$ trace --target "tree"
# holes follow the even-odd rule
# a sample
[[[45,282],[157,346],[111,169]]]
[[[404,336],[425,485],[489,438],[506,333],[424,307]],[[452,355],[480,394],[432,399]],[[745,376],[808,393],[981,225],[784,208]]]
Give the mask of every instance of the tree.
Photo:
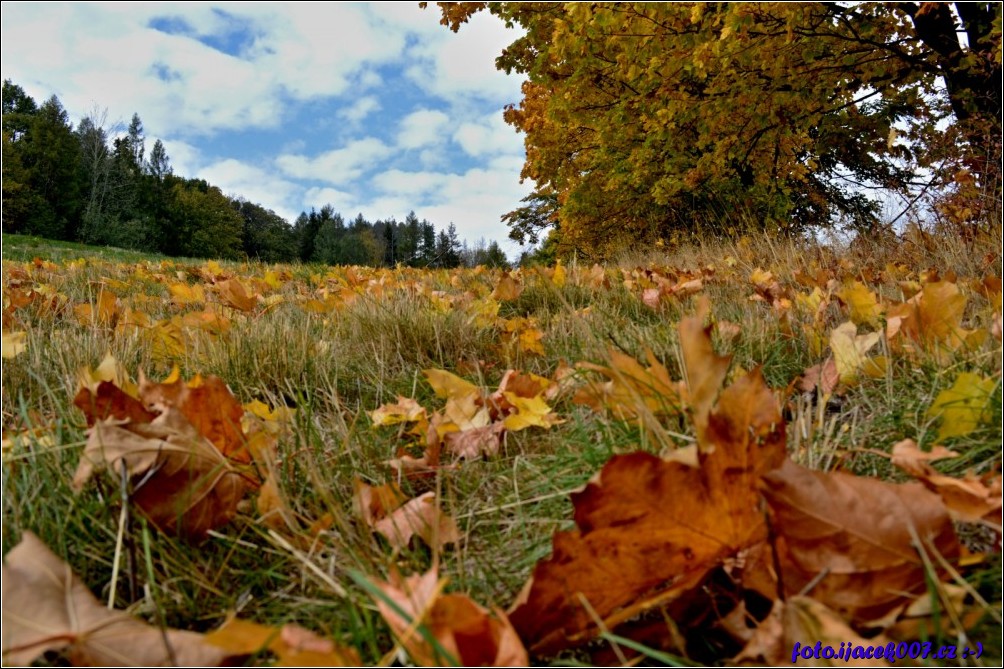
[[[172,186],[168,215],[173,231],[173,245],[170,251],[173,255],[198,257],[235,259],[239,257],[242,250],[241,236],[243,219],[219,188],[211,186],[203,180],[193,179],[186,182],[180,181]]]
[[[25,219],[15,227],[25,232],[55,239],[74,239],[80,222],[80,192],[81,188],[80,147],[67,114],[58,98],[53,95],[31,115],[23,135],[11,143],[17,154],[23,171],[24,185],[30,192],[24,195],[36,204],[25,215]]]
[[[247,257],[270,263],[289,262],[297,258],[297,246],[294,231],[283,218],[273,211],[242,198],[230,200],[233,207],[241,217],[243,221],[241,238],[243,250]],[[154,158],[159,141],[151,153],[151,166],[155,162]]]
[[[496,61],[499,68],[527,75],[520,104],[506,108],[505,119],[525,135],[527,157],[522,174],[537,184],[528,206],[507,215],[515,239],[535,238],[544,223],[555,221],[563,245],[600,255],[628,242],[695,230],[729,232],[739,209],[760,229],[782,233],[842,221],[864,231],[878,224],[878,190],[906,193],[926,170],[944,183],[968,169],[982,188],[1000,189],[999,140],[1001,129],[1001,7],[1000,3],[860,3],[440,3],[444,24],[455,30],[474,13],[484,9],[527,30]],[[962,44],[955,31],[960,21],[968,41]]]
[[[162,181],[165,176],[174,172],[170,164],[169,157],[161,140],[157,139],[154,144],[150,154],[150,158],[147,167],[148,174],[158,181]]]
[[[145,140],[143,126],[138,113],[134,113],[129,124],[127,134],[128,147],[132,154],[134,164],[140,169],[144,168]]]
[[[341,264],[341,243],[346,231],[344,221],[340,214],[329,214],[326,209],[322,209],[322,221],[315,236],[312,260],[331,265]]]
[[[22,141],[27,133],[38,110],[35,100],[27,95],[23,89],[8,79],[3,81],[2,96],[2,121],[3,143],[2,178],[2,203],[3,230],[7,232],[20,232],[24,230],[31,214],[45,205],[41,197],[32,187],[29,173],[23,162],[23,155],[26,144]]]

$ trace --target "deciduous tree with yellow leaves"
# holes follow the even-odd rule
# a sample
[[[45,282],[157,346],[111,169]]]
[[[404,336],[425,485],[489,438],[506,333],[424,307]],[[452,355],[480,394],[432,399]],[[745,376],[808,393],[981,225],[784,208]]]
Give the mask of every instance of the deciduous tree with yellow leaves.
[[[527,158],[521,175],[537,184],[526,205],[507,216],[515,240],[533,240],[552,224],[562,245],[599,256],[628,242],[670,236],[679,231],[729,232],[738,209],[765,232],[788,233],[808,226],[840,222],[869,231],[879,222],[878,190],[908,193],[922,177],[936,188],[963,183],[978,191],[998,190],[1001,119],[1001,6],[997,3],[462,3],[440,3],[443,24],[454,30],[483,9],[526,31],[497,58],[498,68],[527,75],[521,102],[506,109],[505,119],[525,135]]]

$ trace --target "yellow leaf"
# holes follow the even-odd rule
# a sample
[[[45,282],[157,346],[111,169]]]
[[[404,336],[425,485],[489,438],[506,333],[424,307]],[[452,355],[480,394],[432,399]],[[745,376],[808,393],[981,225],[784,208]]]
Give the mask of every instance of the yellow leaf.
[[[373,427],[387,426],[396,424],[420,421],[426,419],[426,410],[414,399],[399,396],[397,403],[387,403],[369,413],[373,422]]]
[[[880,335],[876,332],[861,335],[857,335],[857,327],[854,323],[849,321],[839,326],[832,331],[830,337],[830,346],[838,373],[840,382],[844,384],[853,384],[858,380],[858,376],[867,361],[865,354],[879,341]]]
[[[540,355],[544,355],[545,351],[541,342],[543,334],[539,329],[534,328],[530,328],[521,332],[518,338],[520,350],[525,353]]]
[[[203,304],[206,300],[204,290],[201,285],[190,285],[186,283],[175,283],[167,285],[168,289],[171,294],[173,303],[180,306],[192,304]]]
[[[473,384],[447,371],[438,369],[427,369],[423,371],[430,385],[438,397],[445,398],[460,398],[470,394],[476,394],[480,392],[479,388]]]
[[[89,367],[83,367],[78,372],[78,378],[79,386],[88,389],[93,393],[97,392],[99,384],[103,381],[110,382],[130,396],[139,399],[139,391],[137,386],[130,378],[125,368],[109,351],[96,369],[92,371]]]
[[[926,414],[929,419],[941,418],[942,422],[938,434],[939,440],[957,436],[964,436],[975,430],[979,423],[986,419],[986,412],[990,398],[996,386],[996,382],[991,378],[983,378],[971,372],[964,372],[959,375],[952,387],[940,392]]]
[[[5,359],[11,359],[23,352],[26,347],[26,332],[2,332],[2,357]]]
[[[843,286],[835,295],[848,307],[851,321],[859,325],[877,325],[884,309],[878,302],[876,295],[863,284],[855,280]]]
[[[534,426],[547,429],[564,421],[557,418],[556,414],[552,413],[550,408],[540,396],[529,398],[522,397],[512,392],[504,392],[504,396],[517,411],[504,419],[504,424],[507,429],[514,432]]]
[[[523,288],[522,284],[518,283],[508,272],[504,272],[498,284],[492,294],[491,297],[497,300],[504,301],[515,300],[522,292]]]

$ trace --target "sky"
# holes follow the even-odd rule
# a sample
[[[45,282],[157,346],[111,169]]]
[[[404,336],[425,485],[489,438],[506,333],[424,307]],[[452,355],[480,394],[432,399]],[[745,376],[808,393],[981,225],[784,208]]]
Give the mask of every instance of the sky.
[[[0,71],[40,103],[55,93],[76,125],[83,116],[96,115],[122,132],[135,112],[143,122],[148,153],[155,139],[163,140],[175,174],[205,179],[229,195],[240,195],[293,221],[300,212],[329,204],[348,220],[361,212],[370,222],[393,217],[400,221],[412,210],[441,229],[454,222],[460,238],[497,240],[511,256],[519,251],[499,217],[515,208],[533,186],[518,179],[525,156],[522,137],[502,120],[503,106],[520,101],[521,77],[495,70],[494,60],[519,34],[488,13],[479,13],[456,34],[440,24],[436,5],[423,10],[416,3],[61,3],[3,2],[0,41]]]

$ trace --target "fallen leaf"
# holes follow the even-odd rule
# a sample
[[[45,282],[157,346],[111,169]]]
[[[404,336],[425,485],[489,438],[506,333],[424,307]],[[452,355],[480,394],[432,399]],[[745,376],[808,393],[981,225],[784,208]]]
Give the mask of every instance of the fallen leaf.
[[[873,292],[864,283],[854,280],[845,284],[841,289],[834,292],[835,296],[848,307],[849,314],[852,322],[857,325],[878,326],[884,309]]]
[[[4,331],[2,334],[2,355],[3,359],[12,359],[26,350],[27,332],[10,332]]]
[[[504,418],[505,428],[513,432],[518,431],[534,426],[548,429],[553,426],[564,422],[554,413],[541,396],[526,398],[511,392],[506,392],[502,394],[515,411]]]
[[[426,419],[426,410],[414,399],[398,396],[396,403],[387,403],[370,412],[374,427],[393,425],[401,423],[419,422]]]
[[[440,511],[434,492],[428,492],[407,502],[393,511],[385,517],[373,523],[373,529],[384,536],[394,549],[403,549],[409,545],[413,537],[417,535],[430,547],[438,549],[448,544],[457,544],[461,535],[454,519]]]
[[[993,378],[983,378],[972,372],[962,372],[957,378],[952,387],[942,390],[927,411],[927,418],[941,420],[937,438],[941,440],[970,434],[983,422],[989,420],[987,413],[991,396],[997,385]]]
[[[151,626],[121,611],[109,609],[99,603],[78,576],[39,539],[30,532],[24,532],[20,543],[7,554],[3,568],[2,631],[3,660],[5,665],[29,665],[49,651],[64,652],[72,664],[98,666],[218,666],[226,656],[225,652],[207,643],[203,635],[192,632]]]
[[[443,439],[448,451],[459,459],[476,459],[483,456],[488,457],[494,456],[498,451],[501,445],[501,435],[506,426],[501,423],[494,424],[457,431],[450,432],[444,435]]]
[[[586,405],[598,412],[609,412],[619,420],[633,420],[647,413],[653,415],[676,415],[681,408],[680,385],[672,380],[667,369],[654,356],[650,351],[646,351],[649,364],[647,368],[632,357],[615,349],[609,349],[610,365],[606,366],[583,362],[577,363],[576,367],[601,373],[609,379],[606,383],[588,382],[579,389],[573,399],[573,403]]]
[[[130,499],[160,530],[199,539],[210,530],[227,523],[236,513],[238,504],[248,490],[258,486],[256,477],[240,470],[210,442],[176,409],[169,407],[149,423],[123,423],[113,418],[97,421],[89,431],[87,443],[73,480],[74,488],[79,491],[97,470],[108,469],[116,477],[123,467],[133,488]]]
[[[295,624],[287,624],[280,627],[268,626],[240,619],[232,619],[216,630],[205,636],[205,641],[225,651],[228,657],[256,655],[267,651],[274,654],[278,660],[271,666],[360,666],[360,658],[354,649],[339,645]]]
[[[1002,474],[989,474],[983,478],[970,474],[963,478],[952,477],[939,472],[930,465],[930,461],[957,456],[958,454],[941,446],[935,446],[931,452],[923,452],[911,438],[893,445],[891,463],[918,479],[926,487],[939,495],[953,518],[959,521],[988,524],[1000,532],[1002,501]]]
[[[384,536],[394,549],[403,549],[409,545],[413,537],[417,535],[431,547],[437,548],[459,541],[460,533],[455,521],[449,516],[441,512],[438,506],[435,493],[429,492],[409,500],[397,484],[391,483],[378,486],[371,486],[356,478],[354,485],[355,489],[354,504],[357,516],[370,528]]]
[[[686,383],[685,396],[699,441],[707,425],[707,418],[716,397],[724,382],[731,360],[731,356],[719,356],[714,351],[710,334],[713,327],[703,325],[709,306],[706,299],[702,299],[696,315],[681,319],[679,326],[679,333]]]
[[[865,639],[845,623],[838,614],[812,598],[803,596],[793,596],[784,601],[776,600],[768,617],[757,627],[752,637],[740,653],[731,662],[735,664],[748,662],[777,666],[796,664],[810,666],[890,666],[884,660],[865,657],[866,650],[871,647],[880,647],[884,655],[887,640],[881,636]],[[829,645],[835,654],[830,660],[806,658],[800,654],[807,648],[815,650],[818,641],[820,650]]]
[[[423,373],[436,394],[439,398],[463,398],[469,395],[479,395],[481,391],[479,387],[447,371],[438,369],[425,369]]]
[[[242,283],[236,279],[230,279],[216,284],[216,287],[224,304],[230,306],[243,312],[250,312],[254,311],[257,305],[257,299],[255,295],[249,293],[247,288]]]
[[[773,527],[778,536],[777,547],[785,588],[790,594],[797,594],[811,582],[818,580],[808,594],[843,616],[858,622],[874,620],[903,605],[915,594],[925,589],[925,567],[913,544],[912,528],[928,548],[951,560],[959,557],[960,547],[946,508],[938,496],[918,484],[895,484],[847,474],[811,471],[786,460],[784,466],[764,475],[764,493],[774,518]]]
[[[830,336],[830,346],[840,383],[847,385],[856,383],[862,370],[867,364],[868,360],[865,354],[878,343],[881,335],[877,332],[858,335],[856,323],[848,321],[833,329]]]
[[[251,463],[251,455],[247,447],[247,438],[242,429],[243,407],[230,391],[225,382],[217,376],[202,377],[198,375],[186,383],[179,378],[171,382],[155,383],[141,376],[139,387],[140,396],[148,407],[164,406],[176,408],[183,414],[199,433],[215,445],[222,454],[231,460],[245,464]]]
[[[442,594],[443,584],[438,578],[437,569],[433,568],[425,574],[403,578],[393,573],[390,582],[374,581],[374,585],[383,593],[383,597],[373,596],[379,610],[403,648],[407,651],[413,662],[420,666],[529,666],[529,656],[504,612],[497,610],[490,612],[462,594]]]
[[[758,503],[757,481],[762,474],[780,464],[785,449],[784,427],[777,404],[757,371],[725,390],[707,417],[707,428],[698,451],[699,468],[640,452],[613,457],[584,491],[573,495],[576,529],[554,534],[552,556],[536,564],[525,601],[511,611],[511,621],[533,653],[549,655],[587,641],[597,633],[596,615],[609,630],[651,607],[673,601],[701,582],[709,572],[742,549],[766,539],[766,525]]]
[[[523,290],[523,285],[515,280],[508,272],[503,272],[502,276],[491,295],[492,299],[503,301],[509,301],[517,299]]]

